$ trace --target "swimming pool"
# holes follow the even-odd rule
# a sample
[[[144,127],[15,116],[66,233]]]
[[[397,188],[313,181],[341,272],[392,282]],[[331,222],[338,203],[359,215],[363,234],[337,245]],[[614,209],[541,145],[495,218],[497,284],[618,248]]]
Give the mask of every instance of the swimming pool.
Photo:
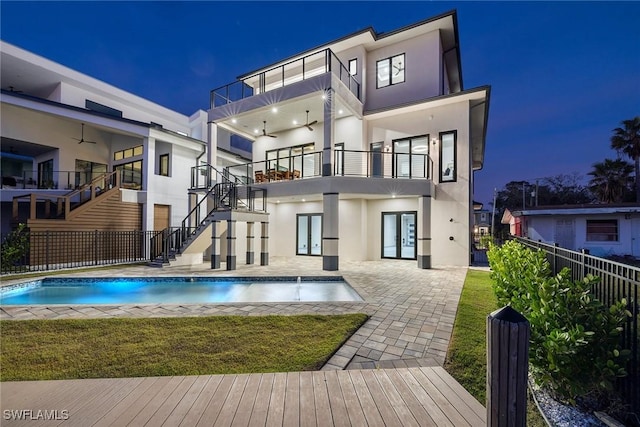
[[[128,277],[116,278],[48,278],[0,288],[0,305],[39,305],[62,304],[74,305],[79,304],[173,304],[254,302],[291,302],[362,301],[360,295],[341,277],[319,277],[170,277],[154,278]]]

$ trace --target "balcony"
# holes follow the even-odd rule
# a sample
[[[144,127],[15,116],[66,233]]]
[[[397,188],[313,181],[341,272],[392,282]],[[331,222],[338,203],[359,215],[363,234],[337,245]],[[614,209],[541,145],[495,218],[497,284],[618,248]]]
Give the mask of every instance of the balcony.
[[[428,154],[398,153],[371,151],[343,150],[334,150],[333,176],[368,177],[398,179],[433,179],[433,162]],[[323,152],[313,152],[299,155],[277,158],[233,166],[226,167],[224,172],[239,178],[247,184],[279,182],[321,177]]]
[[[329,48],[321,51],[253,75],[211,91],[210,105],[212,109],[253,96],[257,95],[317,76],[331,72],[361,101],[360,83],[349,73],[347,68]]]

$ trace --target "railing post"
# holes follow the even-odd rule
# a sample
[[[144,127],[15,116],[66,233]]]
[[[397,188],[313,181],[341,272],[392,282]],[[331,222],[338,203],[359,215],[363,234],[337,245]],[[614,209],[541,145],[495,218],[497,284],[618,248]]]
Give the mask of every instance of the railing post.
[[[552,254],[553,258],[552,269],[554,275],[556,275],[558,273],[557,266],[557,248],[559,247],[558,243],[554,243],[553,248]]]
[[[530,330],[529,321],[511,307],[507,306],[491,313],[487,318],[487,427],[507,426],[511,427],[520,426],[526,426],[527,403],[528,355]]]
[[[582,279],[585,277],[586,267],[586,255],[589,255],[589,251],[590,250],[582,248],[584,249],[581,249],[581,275],[580,279]]]
[[[94,265],[98,265],[98,230],[94,230]]]

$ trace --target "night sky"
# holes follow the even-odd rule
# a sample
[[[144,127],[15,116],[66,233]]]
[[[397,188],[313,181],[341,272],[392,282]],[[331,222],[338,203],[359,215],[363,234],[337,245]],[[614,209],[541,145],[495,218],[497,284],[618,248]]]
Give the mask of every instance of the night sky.
[[[387,32],[457,8],[464,84],[465,90],[487,84],[492,86],[484,169],[476,173],[476,199],[488,207],[494,190],[513,180],[528,180],[561,174],[588,173],[593,163],[617,156],[609,147],[610,132],[622,121],[640,114],[640,2],[263,2],[0,2],[0,37],[5,41],[190,116],[197,109],[208,109],[210,90],[234,81],[239,75],[370,26],[378,32]]]

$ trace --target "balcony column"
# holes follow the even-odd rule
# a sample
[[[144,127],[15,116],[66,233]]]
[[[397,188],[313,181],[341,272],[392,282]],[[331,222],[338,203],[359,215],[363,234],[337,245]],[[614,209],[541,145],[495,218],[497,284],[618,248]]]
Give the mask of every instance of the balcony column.
[[[211,269],[219,269],[221,261],[220,248],[220,239],[218,235],[219,223],[221,221],[215,221],[215,220],[211,222],[212,229],[211,227]]]
[[[323,270],[330,271],[337,271],[339,266],[339,193],[323,193],[323,215],[322,238]]]
[[[431,269],[431,195],[424,195],[419,198],[417,218],[417,258],[418,268],[423,269]]]
[[[268,234],[269,222],[261,222],[261,248],[260,261],[260,265],[264,266],[269,265],[268,240]]]
[[[323,111],[324,117],[323,127],[324,133],[322,164],[322,176],[333,176],[333,165],[334,161],[333,157],[334,149],[335,114],[335,91],[330,88],[324,91],[326,98],[324,101],[324,107]]]
[[[154,195],[157,190],[150,184],[153,180],[149,179],[155,176],[155,148],[156,138],[148,137],[143,138],[143,139],[143,163],[141,189],[146,191],[146,200],[143,204],[142,211],[142,224],[143,230],[155,230],[154,219],[154,205],[156,201]]]
[[[215,123],[208,123],[208,130],[207,153],[207,160],[208,164],[214,166],[212,167],[217,167],[217,148],[218,128]],[[213,176],[212,179],[216,179]]]
[[[236,220],[227,220],[227,245],[226,268],[228,271],[236,269]]]
[[[247,227],[246,231],[247,239],[246,260],[246,264],[251,265],[249,264],[254,264],[254,222],[247,222]]]

